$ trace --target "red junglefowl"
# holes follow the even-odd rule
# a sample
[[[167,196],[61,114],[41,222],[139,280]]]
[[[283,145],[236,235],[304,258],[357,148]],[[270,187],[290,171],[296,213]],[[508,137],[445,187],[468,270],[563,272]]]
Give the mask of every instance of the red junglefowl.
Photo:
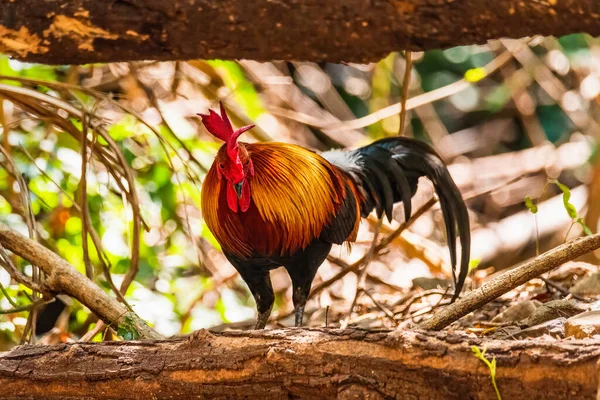
[[[234,130],[222,105],[220,115],[210,109],[207,115],[199,114],[206,129],[224,142],[205,178],[202,189],[202,211],[206,224],[220,244],[225,255],[247,284],[256,301],[258,312],[257,329],[265,327],[274,301],[274,295],[269,274],[270,270],[283,266],[291,276],[296,326],[300,326],[313,279],[334,244],[355,241],[361,217],[366,217],[374,210],[380,219],[384,213],[391,221],[393,204],[402,201],[406,220],[411,216],[411,198],[416,192],[419,177],[424,176],[432,181],[440,201],[445,223],[455,286],[454,300],[462,288],[467,274],[470,249],[470,231],[468,213],[460,193],[439,156],[426,144],[413,139],[398,137],[383,139],[353,151],[335,150],[319,154],[296,145],[281,143],[238,143],[238,137],[254,125]],[[462,248],[459,277],[455,278],[457,225]]]

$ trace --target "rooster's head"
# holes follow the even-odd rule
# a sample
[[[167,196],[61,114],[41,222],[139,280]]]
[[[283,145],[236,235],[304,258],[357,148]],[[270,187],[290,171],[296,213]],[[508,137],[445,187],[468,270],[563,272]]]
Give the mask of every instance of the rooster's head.
[[[234,130],[224,108],[222,103],[220,103],[220,115],[211,109],[208,114],[198,114],[201,118],[204,125],[211,134],[225,142],[219,151],[214,162],[219,178],[227,180],[227,190],[226,188],[228,206],[232,211],[237,212],[238,208],[238,204],[242,212],[246,212],[250,204],[250,187],[248,178],[254,176],[254,171],[252,161],[245,147],[236,141],[242,133],[254,127],[254,125],[250,125]]]

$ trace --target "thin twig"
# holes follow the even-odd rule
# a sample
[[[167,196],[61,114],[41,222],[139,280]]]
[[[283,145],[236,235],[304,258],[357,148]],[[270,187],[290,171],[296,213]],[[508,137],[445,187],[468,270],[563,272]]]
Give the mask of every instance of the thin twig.
[[[362,291],[369,297],[376,307],[378,307],[395,326],[399,325],[398,324],[398,321],[396,321],[395,317],[393,312],[376,300],[374,298],[370,293],[370,292],[366,289]]]
[[[447,295],[449,287],[445,290],[433,289],[428,290],[415,294],[411,293],[403,297],[393,304],[394,308],[396,306],[403,305],[404,307],[399,311],[394,313],[403,315],[407,314],[410,308],[416,301],[432,295],[440,295],[442,300],[446,294]]]
[[[16,282],[21,284],[31,289],[36,292],[42,293],[46,297],[52,297],[50,290],[43,284],[38,283],[34,281],[29,277],[22,273],[14,264],[10,257],[1,243],[0,244],[0,266],[2,266]]]
[[[14,307],[18,307],[18,305],[12,298],[6,290],[6,289],[0,282],[0,290],[10,304]]]
[[[186,146],[184,142],[178,137],[166,118],[164,116],[153,88],[144,84],[140,78],[139,71],[135,65],[131,62],[130,67],[133,76],[138,86],[142,88],[152,106],[156,109],[160,116],[166,129],[176,140],[186,153],[190,159],[200,166],[204,173],[207,171]],[[193,232],[191,226],[188,209],[188,197],[181,181],[179,174],[174,165],[167,149],[163,145],[164,152],[175,179],[177,183],[177,187],[180,191],[182,197],[183,203],[184,222],[187,229],[187,234],[189,239],[194,244],[199,266],[203,258],[201,254],[202,251],[200,245],[197,241],[197,237]],[[193,182],[193,178],[188,172],[188,178]]]
[[[552,287],[553,288],[565,296],[571,296],[576,299],[580,301],[586,302],[588,300],[581,296],[576,294],[571,293],[568,289],[558,283],[546,278],[540,275],[539,279],[541,279],[548,287]]]
[[[172,137],[174,138],[184,151],[190,160],[198,166],[200,170],[206,173],[208,171],[193,154],[182,140],[176,135],[175,131],[164,116],[153,88],[148,86],[141,81],[139,71],[135,63],[130,63],[129,65],[131,73],[137,84],[144,92],[148,98],[151,106],[155,108],[161,117],[164,126]],[[168,149],[164,149],[166,153]]]
[[[17,306],[11,309],[5,310],[0,310],[0,315],[12,314],[22,312],[28,311],[32,311],[33,309],[55,301],[54,297],[51,299],[46,301],[42,300],[38,300],[33,303],[26,305],[21,306]]]
[[[94,269],[89,256],[88,235],[88,214],[87,185],[88,149],[88,120],[85,115],[82,121],[82,124],[81,157],[81,176],[79,184],[79,191],[80,207],[83,211],[81,217],[83,221],[81,233],[82,239],[82,245],[84,262],[86,274],[89,279],[94,280]],[[100,254],[98,258],[102,258]]]
[[[101,320],[99,320],[94,327],[83,335],[79,340],[79,342],[85,342],[90,341],[99,333],[103,330],[107,328],[106,324]]]
[[[140,114],[125,104],[115,100],[112,96],[106,94],[93,89],[63,82],[52,82],[23,77],[19,77],[0,75],[0,80],[10,80],[32,85],[42,85],[50,87],[56,90],[67,90],[83,92],[100,100],[106,101],[127,113],[132,115],[148,128],[159,140],[166,153],[167,149],[163,146],[167,145],[180,159],[186,170],[189,170],[188,165],[179,155],[179,154],[173,145],[164,139],[158,130],[144,119]],[[202,164],[198,164],[198,168],[205,173],[206,169]]]
[[[405,124],[406,116],[406,105],[410,83],[411,74],[412,70],[412,51],[405,51],[405,68],[403,81],[402,88],[401,107],[400,114],[400,123],[399,127],[398,136],[402,136],[404,133]]]
[[[345,328],[355,306],[360,294],[363,289],[365,284],[368,267],[375,255],[378,240],[383,220],[383,217],[379,218],[374,230],[373,237],[371,245],[364,258],[364,262],[362,267],[360,271],[356,289],[354,297],[349,308],[347,317],[342,321],[342,327]]]

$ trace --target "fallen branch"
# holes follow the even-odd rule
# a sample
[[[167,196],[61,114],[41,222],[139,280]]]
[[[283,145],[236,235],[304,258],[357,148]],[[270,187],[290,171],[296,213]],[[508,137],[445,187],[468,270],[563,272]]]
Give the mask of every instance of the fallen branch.
[[[115,299],[110,297],[94,283],[76,270],[73,266],[56,254],[34,241],[20,234],[0,222],[0,243],[3,247],[35,265],[39,266],[46,276],[45,285],[48,289],[58,294],[64,293],[76,299],[91,310],[108,325],[126,325],[128,329],[135,330],[141,338],[152,339],[161,339],[160,335],[151,328],[133,312],[129,310]]]
[[[385,331],[309,329],[286,329],[282,330],[214,333],[203,330],[196,333],[194,339],[165,341],[82,343],[48,346],[22,346],[0,356],[0,399],[35,398],[153,399],[222,398],[276,399],[289,398],[347,399],[354,398],[378,399],[391,398],[438,399],[496,399],[488,368],[471,353],[471,346],[484,347],[484,340],[475,337],[444,332]],[[485,344],[487,357],[497,359],[496,378],[503,399],[594,399],[597,391],[597,363],[600,358],[600,341],[509,341],[487,340]]]
[[[584,32],[593,36],[600,35],[600,3],[596,0],[531,1],[496,0],[490,3],[476,0],[448,1],[416,0],[373,1],[351,0],[252,1],[242,0],[174,0],[166,2],[161,0],[78,0],[64,1],[20,0],[2,2],[2,17],[0,21],[0,52],[25,61],[58,64],[80,64],[151,59],[158,60],[213,59],[296,60],[341,62],[374,62],[399,49],[414,51],[484,43],[489,40],[506,37],[517,38],[536,35],[555,36]]]
[[[600,248],[600,233],[575,239],[544,253],[530,261],[501,275],[477,289],[470,292],[455,302],[440,310],[429,319],[419,324],[419,329],[432,330],[441,330],[453,322],[515,288],[569,261]]]

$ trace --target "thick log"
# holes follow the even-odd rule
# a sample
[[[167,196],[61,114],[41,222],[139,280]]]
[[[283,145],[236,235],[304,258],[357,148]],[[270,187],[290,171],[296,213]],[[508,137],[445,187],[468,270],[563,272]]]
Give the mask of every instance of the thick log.
[[[48,399],[81,398],[112,399],[263,398],[308,398],[489,399],[496,398],[491,382],[489,370],[470,350],[471,345],[483,346],[483,341],[478,338],[450,333],[308,329],[288,329],[268,331],[233,332],[214,334],[201,330],[191,340],[91,343],[82,343],[47,346],[22,346],[0,356],[0,399]],[[488,358],[495,357],[497,361],[497,383],[504,399],[595,399],[598,385],[597,364],[600,354],[600,341],[486,341]]]
[[[600,3],[596,0],[496,0],[492,1],[470,0],[300,0],[282,1],[260,0],[56,0],[0,0],[0,51],[22,60],[41,63],[70,64],[151,59],[158,60],[213,59],[298,60],[342,62],[375,62],[396,49],[418,50],[484,43],[488,40],[506,37],[517,38],[539,34],[559,36],[579,32],[600,35]]]

